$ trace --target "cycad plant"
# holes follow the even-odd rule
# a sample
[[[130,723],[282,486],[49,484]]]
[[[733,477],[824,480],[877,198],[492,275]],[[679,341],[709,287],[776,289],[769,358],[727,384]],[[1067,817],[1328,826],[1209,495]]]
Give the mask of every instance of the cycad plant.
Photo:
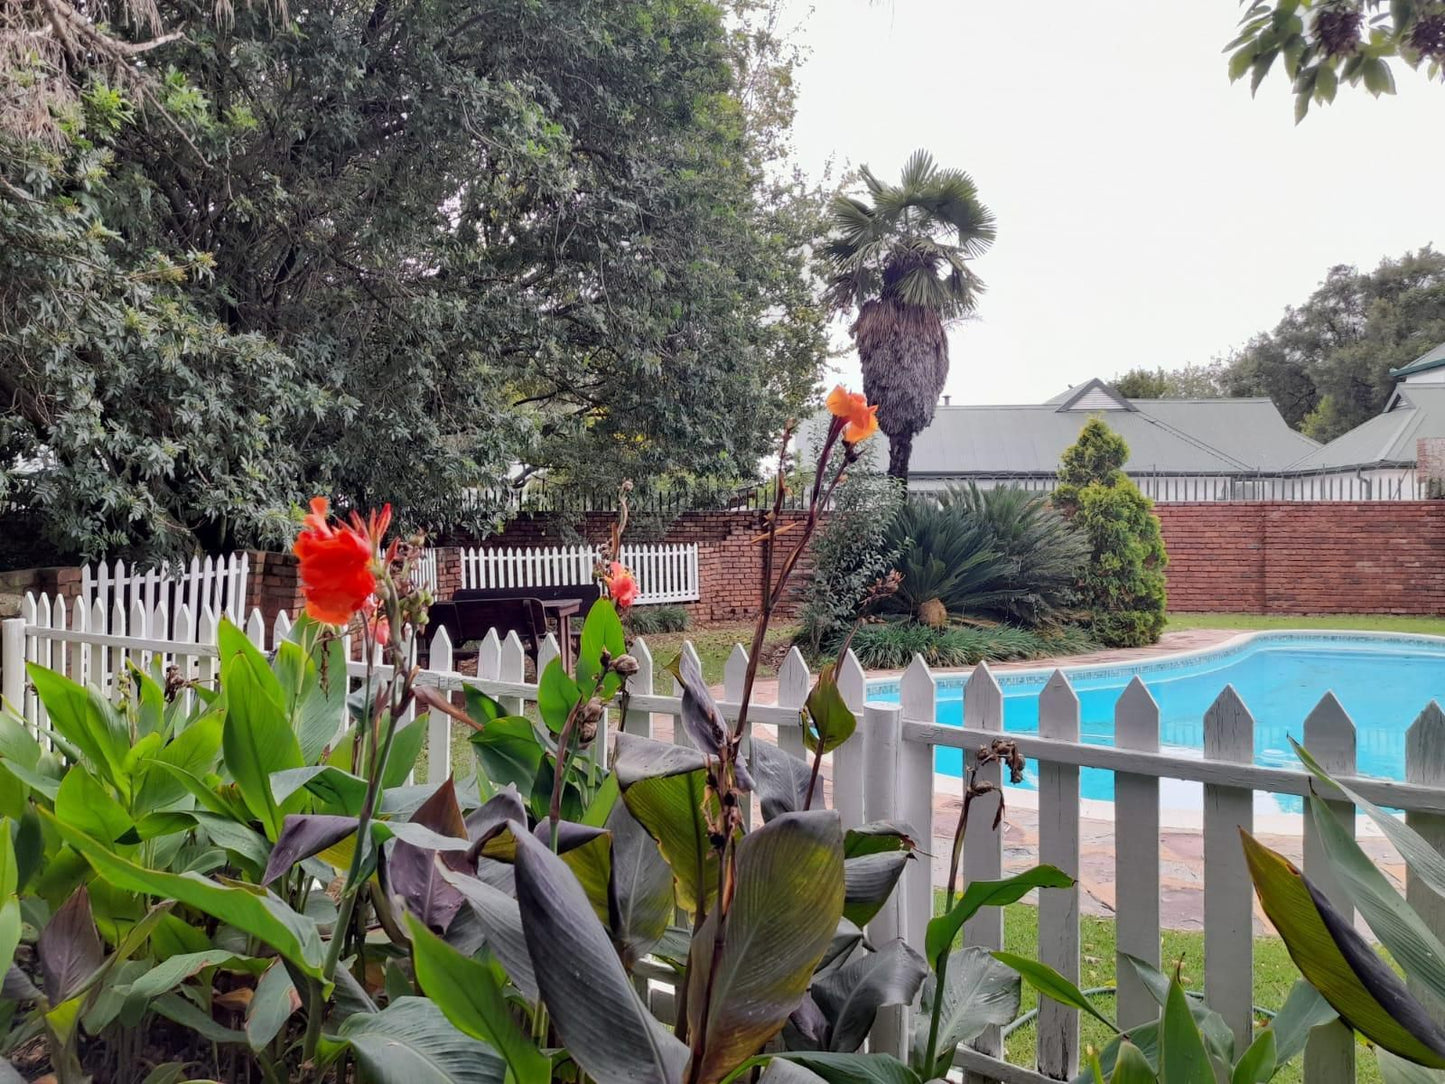
[[[866,398],[878,406],[878,423],[890,440],[889,475],[906,479],[914,436],[930,424],[950,367],[946,325],[973,312],[984,286],[967,263],[988,250],[996,233],[993,213],[978,199],[976,184],[963,170],[939,168],[926,150],[911,154],[896,185],[881,181],[865,166],[860,171],[867,197],[839,195],[830,207],[830,239],[825,251],[830,265],[828,300],[837,311],[858,313],[851,329],[862,367]]]
[[[898,591],[881,605],[880,611],[906,614],[929,624],[940,625],[951,615],[980,616],[997,611],[1022,594],[1011,578],[1014,562],[992,547],[989,533],[978,520],[930,500],[915,500],[905,504],[891,523],[885,545],[900,552],[896,567],[902,576]]]

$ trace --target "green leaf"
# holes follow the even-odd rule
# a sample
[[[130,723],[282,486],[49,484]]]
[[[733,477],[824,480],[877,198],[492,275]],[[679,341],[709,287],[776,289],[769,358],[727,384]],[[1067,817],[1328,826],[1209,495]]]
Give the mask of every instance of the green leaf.
[[[1155,1072],[1139,1048],[1126,1040],[1119,1043],[1109,1084],[1157,1084]]]
[[[806,702],[806,724],[803,728],[804,743],[810,752],[817,752],[820,746],[824,753],[831,752],[850,738],[856,730],[857,722],[853,713],[847,706],[837,685],[835,663],[823,666]]]
[[[1231,1084],[1265,1084],[1274,1074],[1277,1066],[1276,1057],[1276,1036],[1272,1029],[1266,1028],[1259,1033],[1244,1054],[1236,1064],[1231,1075]]]
[[[1333,101],[1338,87],[1338,78],[1331,61],[1323,61],[1315,70],[1313,97],[1316,102],[1329,103]]]
[[[1431,1069],[1413,1063],[1390,1053],[1383,1048],[1378,1046],[1374,1048],[1377,1063],[1383,1084],[1445,1084],[1445,1074],[1441,1070]]]
[[[429,717],[426,712],[415,718],[412,722],[398,729],[395,734],[384,771],[382,784],[385,789],[403,785],[414,769],[421,750],[425,743]]]
[[[452,1023],[465,1034],[485,1042],[502,1055],[516,1084],[548,1084],[551,1078],[551,1062],[518,1026],[512,1015],[503,985],[494,966],[466,957],[434,934],[409,913],[406,917],[418,984]]]
[[[612,600],[600,597],[590,607],[582,629],[576,665],[577,684],[583,688],[589,688],[601,672],[600,659],[604,649],[613,660],[626,652],[625,633]],[[599,694],[605,698],[614,694],[620,682],[619,676],[609,671]]]
[[[580,1068],[600,1084],[677,1084],[688,1061],[688,1048],[649,1014],[621,963],[607,933],[593,913],[585,892],[565,864],[531,833],[518,833],[515,870],[517,897],[527,948],[540,991],[561,1039]]]
[[[210,1014],[202,1010],[188,1000],[176,994],[167,994],[154,1000],[151,1004],[152,1011],[194,1032],[209,1042],[218,1043],[246,1043],[245,1032],[225,1027],[214,1020]]]
[[[83,754],[91,767],[100,772],[127,799],[130,795],[122,766],[131,743],[128,730],[111,705],[99,693],[81,686],[53,670],[31,663],[26,668],[28,677],[49,716],[50,726]]]
[[[1276,1062],[1282,1066],[1290,1061],[1304,1050],[1309,1034],[1313,1028],[1328,1024],[1338,1019],[1338,1014],[1308,982],[1300,978],[1292,987],[1284,1003],[1270,1024],[1270,1028],[1276,1035]]]
[[[1396,890],[1345,829],[1324,801],[1312,796],[1309,800],[1310,813],[1318,831],[1320,842],[1341,888],[1409,977],[1414,978],[1445,1002],[1445,947],[1417,913]]]
[[[638,822],[623,802],[614,806],[606,824],[611,836],[611,873],[615,912],[611,922],[612,934],[626,965],[629,969],[649,953],[665,934],[674,913],[673,874],[654,840]]]
[[[41,814],[107,882],[126,890],[179,901],[244,931],[276,950],[306,975],[321,977],[321,945],[315,922],[293,911],[279,899],[254,886],[222,885],[194,873],[176,874],[143,868],[115,855],[96,840],[57,819],[53,813],[41,809]]]
[[[167,809],[178,803],[189,792],[184,783],[161,765],[178,768],[199,778],[214,771],[218,764],[222,745],[223,717],[219,712],[209,712],[194,720],[142,765],[144,771],[133,808],[146,811]]]
[[[281,705],[274,697],[276,679],[259,655],[252,650],[234,654],[226,665],[224,681],[227,708],[223,731],[224,762],[252,815],[261,822],[268,838],[274,841],[280,834],[284,812],[298,812],[304,804],[295,797],[286,803],[276,803],[270,779],[273,773],[304,767],[300,746]]]
[[[1003,906],[1016,902],[1034,888],[1070,888],[1075,883],[1073,879],[1055,867],[1044,865],[1035,867],[1016,876],[996,881],[975,881],[969,884],[960,898],[948,912],[931,920],[926,928],[925,953],[930,962],[935,962],[949,949],[963,925],[985,906]]]
[[[78,830],[112,845],[132,828],[133,822],[126,812],[81,763],[71,767],[62,781],[55,800],[55,814]]]
[[[544,670],[538,687],[537,700],[538,709],[545,723],[554,734],[560,734],[572,709],[580,698],[579,686],[564,670],[559,659],[553,659]]]
[[[319,626],[303,614],[291,631],[290,638],[278,647],[274,667],[289,721],[302,753],[303,763],[314,763],[331,742],[346,721],[346,662],[340,640],[334,637],[319,638]],[[318,654],[325,662],[318,664]]]
[[[1234,82],[1242,78],[1245,73],[1249,71],[1254,62],[1256,54],[1256,48],[1252,40],[1236,51],[1231,57],[1228,63],[1228,72],[1230,81]]]
[[[503,1084],[506,1076],[506,1064],[489,1045],[461,1034],[431,1001],[424,998],[409,997],[396,1000],[379,1013],[356,1013],[348,1017],[339,1028],[338,1039],[350,1047],[363,1072],[363,1079],[380,1084]]]
[[[909,852],[884,852],[866,854],[856,858],[847,859],[844,864],[845,884],[844,916],[859,927],[865,926],[881,910],[896,886],[911,857]]]
[[[689,1031],[703,1034],[701,1067],[689,1072],[696,1084],[715,1084],[779,1032],[806,992],[816,965],[830,945],[843,911],[842,826],[835,812],[815,811],[785,814],[743,837],[736,845],[736,888],[721,955],[713,955],[719,917],[716,911],[708,915],[694,938],[690,962],[688,995]]]
[[[813,1051],[788,1051],[752,1059],[746,1065],[783,1060],[805,1067],[829,1084],[921,1084],[919,1075],[892,1055],[881,1053],[860,1054]]]
[[[132,982],[126,995],[122,1016],[128,1019],[138,1019],[141,1011],[154,999],[172,990],[193,976],[212,968],[227,967],[249,961],[250,957],[238,956],[228,950],[213,948],[204,951],[174,955],[149,970]]]
[[[1160,1077],[1172,1084],[1215,1084],[1210,1058],[1202,1035],[1192,1013],[1182,985],[1175,979],[1171,984],[1163,1015],[1159,1043]]]
[[[478,724],[484,725],[507,714],[501,704],[481,690],[467,684],[463,689],[466,713]]]
[[[487,722],[483,729],[473,732],[469,738],[482,773],[497,789],[514,784],[524,801],[530,797],[533,784],[541,768],[544,749],[531,721],[521,716],[502,716]]]
[[[251,1003],[247,1006],[245,1030],[249,1044],[253,1050],[260,1051],[270,1044],[299,1006],[300,1000],[290,975],[281,961],[274,961],[258,980]]]
[[[1360,73],[1367,90],[1376,97],[1385,94],[1394,94],[1396,90],[1394,78],[1387,61],[1378,57],[1369,57],[1364,59],[1360,69]]]
[[[992,956],[1015,971],[1042,995],[1049,997],[1064,1006],[1078,1009],[1089,1014],[1117,1033],[1119,1029],[1108,1017],[1104,1016],[1072,982],[1047,965],[1035,960],[1005,952],[993,952]]]
[[[7,972],[11,965],[22,934],[22,919],[19,901],[16,896],[19,880],[17,859],[9,819],[0,820],[0,974]]]
[[[847,830],[845,834],[844,847],[845,858],[860,857],[867,854],[900,851],[911,851],[916,849],[916,843],[912,836],[912,829],[908,825],[889,821],[869,822]]]
[[[1259,843],[1249,833],[1241,832],[1246,858],[1260,903],[1304,976],[1348,1024],[1371,1041],[1400,1056],[1434,1068],[1445,1068],[1445,1034],[1381,959],[1311,885],[1287,859]]]
[[[275,803],[285,806],[298,791],[304,790],[320,799],[324,805],[323,812],[354,817],[359,815],[364,802],[368,784],[365,779],[331,765],[314,765],[273,772],[269,779]]]
[[[818,976],[811,986],[810,994],[830,1024],[828,1049],[850,1053],[859,1049],[872,1026],[879,1009],[887,1005],[911,1005],[929,971],[926,960],[901,939],[894,939]]]
[[[705,769],[699,764],[692,770],[633,779],[626,772],[626,760],[633,750],[646,754],[636,744],[662,745],[621,733],[617,738],[617,771],[626,807],[657,843],[673,874],[677,906],[692,914],[710,909],[717,890],[718,857],[710,842],[703,804],[708,800]],[[670,759],[671,767],[703,759],[693,750],[683,750],[682,756]]]
[[[970,947],[951,953],[946,970],[937,1044],[939,1060],[930,1073],[931,1077],[945,1076],[944,1070],[951,1064],[953,1051],[959,1044],[973,1041],[986,1027],[1007,1024],[1017,1016],[1020,1000],[1020,980],[1017,973],[993,958],[986,949]],[[922,1010],[915,1021],[913,1044],[915,1065],[922,1062],[931,1022],[930,1015],[938,989],[936,975],[928,978],[923,987]]]

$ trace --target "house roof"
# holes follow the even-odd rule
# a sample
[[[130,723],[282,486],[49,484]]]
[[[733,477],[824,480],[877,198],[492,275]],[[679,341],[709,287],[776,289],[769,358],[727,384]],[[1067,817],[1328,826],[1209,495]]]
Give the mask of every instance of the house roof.
[[[1389,371],[1390,377],[1401,378],[1445,366],[1445,342],[1442,342],[1409,364]]]
[[[1420,437],[1445,437],[1445,385],[1405,384],[1396,388],[1383,412],[1291,464],[1291,470],[1321,470],[1359,467],[1413,465],[1417,459],[1416,442]]]
[[[1317,446],[1314,442],[1289,429],[1269,399],[1127,400],[1101,381],[1090,381],[1070,389],[1047,404],[1014,406],[939,406],[933,423],[914,439],[911,475],[941,477],[999,474],[1040,474],[1056,472],[1063,451],[1073,443],[1088,420],[1098,413],[1130,446],[1129,467],[1135,470],[1174,473],[1240,474],[1281,468]],[[1103,405],[1102,395],[1114,405]]]

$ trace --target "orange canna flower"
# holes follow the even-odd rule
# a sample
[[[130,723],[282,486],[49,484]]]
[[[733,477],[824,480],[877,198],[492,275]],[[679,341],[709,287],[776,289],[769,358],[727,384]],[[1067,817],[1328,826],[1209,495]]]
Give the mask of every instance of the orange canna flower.
[[[869,406],[864,395],[847,391],[840,383],[827,397],[826,404],[832,415],[845,421],[842,437],[847,444],[857,444],[874,435],[879,429],[876,405]]]
[[[351,523],[334,526],[329,522],[329,501],[321,496],[312,499],[302,532],[297,537],[293,549],[300,562],[300,577],[307,613],[316,620],[335,625],[346,625],[372,598],[377,585],[375,570],[377,547],[390,519],[390,506],[372,514],[368,523],[353,513]]]
[[[610,596],[619,608],[626,609],[632,605],[638,594],[638,586],[632,572],[619,562],[612,561],[607,575],[603,577]]]

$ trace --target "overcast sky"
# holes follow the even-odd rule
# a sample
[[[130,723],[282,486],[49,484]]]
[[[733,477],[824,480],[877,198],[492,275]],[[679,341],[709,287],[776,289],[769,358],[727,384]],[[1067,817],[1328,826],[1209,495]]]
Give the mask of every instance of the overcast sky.
[[[1229,84],[1221,49],[1233,37],[1239,8],[1235,0],[1040,0],[1025,4],[992,0],[795,0],[789,14],[810,54],[800,74],[794,149],[800,165],[819,176],[830,156],[843,165],[864,163],[891,180],[914,147],[928,147],[941,163],[970,171],[999,223],[998,241],[976,267],[988,285],[977,319],[952,330],[950,392],[954,402],[1039,402],[1072,383],[1141,365],[1170,367],[1209,361],[1275,324],[1287,304],[1303,300],[1334,263],[1374,266],[1380,258],[1431,243],[1445,248],[1445,89],[1397,64],[1398,96],[1378,100],[1350,87],[1295,127],[1289,82],[1275,72],[1252,100],[1246,83]],[[860,381],[852,350],[839,365],[842,379]]]

